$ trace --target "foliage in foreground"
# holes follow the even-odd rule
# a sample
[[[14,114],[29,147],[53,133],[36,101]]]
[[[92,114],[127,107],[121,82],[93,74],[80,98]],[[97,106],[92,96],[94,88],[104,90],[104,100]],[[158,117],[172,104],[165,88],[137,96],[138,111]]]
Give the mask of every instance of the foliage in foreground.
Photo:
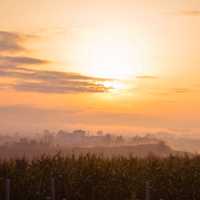
[[[171,156],[167,158],[157,158],[151,157],[142,159],[136,158],[114,157],[109,159],[93,155],[88,155],[76,157],[64,157],[57,155],[53,157],[44,156],[39,159],[34,159],[30,161],[24,159],[20,159],[5,161],[0,161],[0,199],[5,199],[5,179],[10,177],[11,183],[11,200],[44,200],[51,195],[51,177],[55,177],[56,193],[56,200],[64,198],[71,200],[124,200],[145,199],[145,182],[149,180],[151,187],[151,199],[156,200],[164,199],[165,200],[189,200],[200,199],[200,156],[188,157],[181,157]]]

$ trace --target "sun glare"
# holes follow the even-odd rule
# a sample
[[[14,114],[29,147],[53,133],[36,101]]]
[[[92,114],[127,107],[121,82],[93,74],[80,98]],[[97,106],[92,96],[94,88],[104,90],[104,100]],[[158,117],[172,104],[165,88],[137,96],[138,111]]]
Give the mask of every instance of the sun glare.
[[[102,83],[106,88],[110,88],[111,91],[116,90],[122,90],[126,89],[126,84],[121,81],[117,81],[113,80],[115,81],[106,81]]]
[[[78,65],[81,71],[90,75],[98,77],[117,79],[124,79],[122,80],[128,79],[136,75],[138,71],[141,66],[141,51],[136,42],[130,39],[127,33],[123,33],[114,31],[108,32],[97,32],[88,35],[83,38],[75,46],[74,50],[77,57],[76,57],[74,65]]]
[[[91,69],[90,69],[92,74],[95,75],[102,77],[115,78],[124,79],[129,77],[134,74],[135,71],[137,66],[133,66],[133,52],[129,44],[128,43],[124,43],[121,41],[116,41],[110,40],[112,41],[108,41],[104,40],[106,41],[95,41],[90,47],[90,55],[89,53],[90,59],[89,57],[91,64]]]

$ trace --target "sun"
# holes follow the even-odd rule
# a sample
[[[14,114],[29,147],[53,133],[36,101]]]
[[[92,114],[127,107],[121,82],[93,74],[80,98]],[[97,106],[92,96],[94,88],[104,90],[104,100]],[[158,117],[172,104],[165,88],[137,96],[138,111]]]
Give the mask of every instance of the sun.
[[[137,66],[133,66],[134,62],[133,61],[133,55],[134,57],[133,49],[131,49],[131,45],[124,41],[117,41],[106,39],[105,40],[95,41],[91,44],[89,51],[89,58],[91,65],[90,73],[97,76],[111,78],[124,79],[129,77],[134,74],[135,71]]]
[[[75,64],[77,67],[78,65],[81,72],[86,73],[92,76],[105,78],[118,79],[128,79],[136,75],[137,75],[138,69],[141,68],[141,58],[140,49],[134,41],[130,39],[129,35],[126,33],[118,31],[101,31],[97,32],[88,35],[78,41],[73,54],[76,55]]]

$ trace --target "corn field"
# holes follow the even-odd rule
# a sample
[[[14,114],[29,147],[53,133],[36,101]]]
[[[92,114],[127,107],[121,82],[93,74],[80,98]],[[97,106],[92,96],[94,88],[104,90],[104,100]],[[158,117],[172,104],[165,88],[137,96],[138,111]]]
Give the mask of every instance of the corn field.
[[[157,158],[152,156],[147,158],[121,157],[106,158],[102,156],[90,155],[64,157],[59,154],[53,156],[45,156],[30,160],[24,158],[12,160],[0,160],[0,200],[47,200],[45,199],[59,200],[137,200],[200,200],[200,156],[191,157],[187,156],[178,157],[172,156],[165,158]]]

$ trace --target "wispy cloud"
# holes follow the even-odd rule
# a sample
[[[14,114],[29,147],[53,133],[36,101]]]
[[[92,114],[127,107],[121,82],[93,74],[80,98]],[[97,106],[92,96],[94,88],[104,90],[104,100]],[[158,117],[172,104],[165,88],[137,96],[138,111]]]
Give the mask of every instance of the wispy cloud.
[[[137,79],[158,79],[160,77],[149,75],[139,75],[141,76],[136,76]]]
[[[104,92],[108,91],[108,88],[101,84],[97,84],[92,82],[88,79],[87,81],[81,81],[76,79],[76,80],[71,81],[67,80],[64,82],[58,82],[55,78],[55,81],[32,82],[30,81],[17,82],[16,84],[12,85],[12,89],[13,88],[18,91],[34,92],[47,93],[56,93],[60,94],[65,93],[93,93]]]
[[[154,96],[166,96],[168,97],[176,95],[182,95],[187,94],[192,92],[196,92],[194,90],[188,87],[189,88],[184,87],[180,87],[168,88],[164,87],[166,88],[152,88],[149,90],[149,94],[153,95]]]
[[[0,56],[0,67],[3,68],[7,68],[21,66],[34,65],[38,64],[37,65],[45,64],[49,63],[49,61],[36,58],[24,56]]]
[[[29,67],[30,65],[34,66],[43,65],[50,63],[50,61],[28,56],[13,56],[13,52],[18,53],[22,51],[26,50],[23,43],[25,39],[32,36],[27,36],[22,34],[4,31],[0,31],[0,53],[4,53],[0,55],[0,78],[6,78],[13,79],[12,83],[1,83],[0,88],[3,89],[13,89],[17,91],[29,92],[50,93],[55,93],[59,94],[68,93],[94,93],[105,92],[109,90],[109,87],[104,86],[103,82],[109,80],[95,77],[83,75],[77,73],[42,70],[30,69]]]
[[[3,52],[15,52],[24,51],[26,49],[23,45],[24,41],[29,38],[32,37],[24,34],[15,33],[15,32],[0,31],[0,53]]]
[[[104,86],[102,83],[108,79],[104,79],[87,76],[82,75],[77,73],[50,71],[34,70],[23,68],[18,68],[16,67],[11,69],[3,69],[5,68],[0,69],[0,77],[14,78],[17,81],[13,84],[7,84],[7,87],[14,89],[18,91],[35,92],[46,93],[81,93],[88,92],[92,93],[99,92],[107,92],[110,88]]]
[[[191,92],[191,90],[187,88],[172,88],[172,92],[176,93],[177,94],[183,94]]]
[[[200,16],[200,10],[183,10],[181,12],[180,10],[177,14],[179,15],[186,16]]]

